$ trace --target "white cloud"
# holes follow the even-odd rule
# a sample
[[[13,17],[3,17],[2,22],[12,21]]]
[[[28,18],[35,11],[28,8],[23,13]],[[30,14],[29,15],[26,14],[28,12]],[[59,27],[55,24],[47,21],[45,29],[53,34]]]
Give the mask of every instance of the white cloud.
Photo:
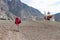
[[[56,12],[60,12],[60,0],[29,0],[29,4],[28,2],[27,5],[28,3],[28,5],[33,7],[39,10],[44,11]],[[25,0],[27,1],[28,1],[28,0]],[[59,2],[59,3],[58,4],[58,2]]]

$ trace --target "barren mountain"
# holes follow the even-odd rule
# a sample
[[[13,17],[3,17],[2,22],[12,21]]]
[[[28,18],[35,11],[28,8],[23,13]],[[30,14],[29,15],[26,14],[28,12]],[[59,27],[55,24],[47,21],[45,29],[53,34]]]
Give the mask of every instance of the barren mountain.
[[[55,20],[60,22],[60,13],[56,13],[55,16]]]
[[[27,4],[22,3],[20,0],[3,0],[5,4],[6,3],[9,10],[8,10],[9,13],[6,12],[8,14],[7,16],[9,17],[11,17],[11,15],[9,15],[10,14],[12,13],[12,15],[16,15],[12,17],[18,16],[21,17],[21,19],[28,18],[30,17],[30,18],[33,16],[33,17],[37,17],[40,18],[43,17],[43,14],[41,14],[41,12],[38,10],[32,7],[28,6]],[[8,15],[9,15],[9,16]],[[12,19],[13,19],[13,18]]]

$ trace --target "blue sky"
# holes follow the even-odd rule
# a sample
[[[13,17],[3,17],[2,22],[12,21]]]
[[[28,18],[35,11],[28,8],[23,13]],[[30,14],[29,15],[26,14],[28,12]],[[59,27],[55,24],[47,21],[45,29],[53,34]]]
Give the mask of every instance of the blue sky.
[[[60,0],[21,0],[22,2],[28,5],[37,9],[43,13],[44,13],[44,11],[48,12],[49,10],[52,14],[60,12]]]

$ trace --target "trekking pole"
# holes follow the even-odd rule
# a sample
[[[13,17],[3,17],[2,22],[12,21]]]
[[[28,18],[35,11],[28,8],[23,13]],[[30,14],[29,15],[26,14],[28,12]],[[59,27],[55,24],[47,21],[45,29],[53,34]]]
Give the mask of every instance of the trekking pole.
[[[47,15],[45,11],[44,10],[45,17],[46,15],[46,21],[47,19]]]

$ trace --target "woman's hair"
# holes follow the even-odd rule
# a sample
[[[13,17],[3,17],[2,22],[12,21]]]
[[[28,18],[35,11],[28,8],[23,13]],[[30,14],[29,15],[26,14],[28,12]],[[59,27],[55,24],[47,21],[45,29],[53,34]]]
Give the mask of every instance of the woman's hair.
[[[50,14],[50,12],[47,13]]]

